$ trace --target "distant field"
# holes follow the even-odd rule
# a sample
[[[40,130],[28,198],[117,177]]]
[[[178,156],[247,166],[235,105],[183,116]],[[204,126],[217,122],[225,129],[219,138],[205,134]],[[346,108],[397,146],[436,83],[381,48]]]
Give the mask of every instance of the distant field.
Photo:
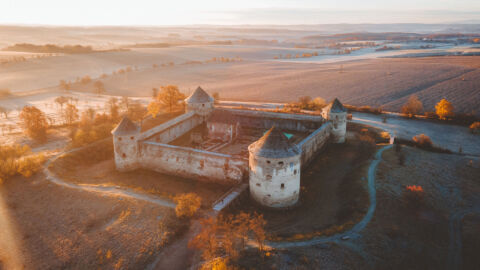
[[[456,56],[413,58],[382,58],[319,64],[311,62],[297,63],[272,60],[275,55],[290,53],[312,52],[314,49],[275,47],[249,46],[186,46],[163,48],[134,49],[123,52],[108,52],[33,58],[26,61],[4,64],[0,70],[0,88],[6,88],[15,93],[42,89],[57,91],[59,80],[74,81],[86,75],[95,79],[101,76],[109,95],[150,96],[152,88],[170,84],[178,85],[182,91],[188,94],[200,85],[210,92],[219,92],[222,99],[249,101],[287,102],[295,100],[300,96],[322,97],[328,100],[338,97],[345,103],[356,105],[383,106],[388,111],[398,111],[411,94],[417,94],[424,104],[425,109],[431,111],[441,98],[446,98],[452,102],[458,112],[479,112],[480,104],[480,56]],[[93,84],[73,86],[74,91],[92,91]],[[238,59],[234,62],[217,61],[212,63],[211,58],[221,58]],[[117,72],[128,67],[133,71],[124,73]]]
[[[436,103],[442,98],[446,98],[452,102],[458,112],[470,112],[475,110],[478,115],[480,106],[480,57],[463,57],[396,58],[375,59],[350,62],[326,64],[311,64],[285,63],[266,61],[259,62],[248,61],[230,64],[210,64],[143,70],[104,80],[107,89],[112,89],[112,94],[149,95],[152,87],[168,84],[175,84],[188,94],[199,84],[210,92],[219,92],[222,99],[230,100],[284,102],[295,100],[300,96],[308,95],[314,97],[319,96],[329,100],[338,97],[345,103],[356,105],[384,106],[385,110],[398,111],[411,94],[417,94],[422,101],[426,110],[433,110]]]

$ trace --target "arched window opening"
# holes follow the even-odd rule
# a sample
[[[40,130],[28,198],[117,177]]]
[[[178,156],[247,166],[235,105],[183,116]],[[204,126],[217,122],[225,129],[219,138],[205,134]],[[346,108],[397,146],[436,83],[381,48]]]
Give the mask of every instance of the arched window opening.
[[[260,183],[256,183],[257,188],[258,187],[261,187],[261,184]]]
[[[271,180],[272,178],[272,176],[271,175],[267,175],[266,178],[267,180]]]
[[[277,165],[283,166],[285,164],[283,163],[285,162],[281,161],[277,163],[279,164]]]
[[[126,158],[126,154],[124,152],[122,155],[123,158]]]
[[[281,189],[284,189],[285,188],[285,184],[283,182],[281,185]]]

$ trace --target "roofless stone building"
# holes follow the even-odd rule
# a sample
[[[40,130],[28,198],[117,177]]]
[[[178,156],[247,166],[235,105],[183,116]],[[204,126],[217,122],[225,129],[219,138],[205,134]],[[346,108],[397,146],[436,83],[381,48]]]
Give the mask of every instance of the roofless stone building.
[[[142,132],[140,126],[125,118],[120,123],[112,132],[116,167],[120,171],[129,171],[141,168],[145,168],[164,173],[202,181],[239,184],[248,182],[251,197],[262,205],[275,208],[294,206],[299,201],[301,172],[328,141],[335,143],[345,142],[346,126],[346,110],[337,98],[323,110],[321,115],[290,114],[264,111],[217,108],[212,97],[205,92],[202,88],[198,87],[186,100],[186,113],[153,128]]]

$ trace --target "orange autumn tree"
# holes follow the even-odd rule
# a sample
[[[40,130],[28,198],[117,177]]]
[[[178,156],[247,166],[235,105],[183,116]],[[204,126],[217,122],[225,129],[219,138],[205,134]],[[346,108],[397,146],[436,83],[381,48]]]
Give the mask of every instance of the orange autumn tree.
[[[445,99],[443,99],[435,105],[436,113],[439,117],[439,118],[443,120],[447,119],[447,117],[452,117],[454,114],[454,108],[452,104],[447,100]]]
[[[173,85],[168,85],[166,86],[161,86],[160,91],[158,94],[157,99],[158,102],[169,109],[169,112],[172,112],[173,108],[178,105],[178,103],[186,98],[184,94],[180,92],[177,86]]]
[[[48,125],[46,117],[44,113],[40,110],[34,106],[25,106],[22,110],[19,116],[21,123],[21,125],[26,132],[28,136],[35,140],[42,141],[46,140]]]
[[[177,217],[184,218],[190,218],[197,212],[201,205],[201,198],[197,195],[194,193],[185,193],[187,194],[182,194],[175,196],[174,200],[177,204],[175,210]]]
[[[416,95],[411,95],[408,100],[402,107],[401,109],[402,113],[407,115],[410,117],[421,113],[423,109],[423,105],[422,103]]]
[[[246,249],[246,244],[249,239],[253,239],[257,242],[259,251],[263,251],[264,242],[266,238],[265,228],[266,222],[261,214],[253,213],[246,213],[242,212],[236,215],[220,216],[216,218],[211,217],[201,220],[202,230],[189,242],[189,247],[195,248],[201,251],[204,260],[211,260],[223,256],[228,260],[238,258],[241,252]]]

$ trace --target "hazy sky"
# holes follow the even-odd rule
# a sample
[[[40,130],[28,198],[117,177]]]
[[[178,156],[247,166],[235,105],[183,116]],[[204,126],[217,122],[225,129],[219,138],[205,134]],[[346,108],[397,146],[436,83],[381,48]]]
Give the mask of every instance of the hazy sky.
[[[171,25],[194,24],[305,24],[328,23],[429,23],[459,22],[471,21],[480,22],[480,0],[323,0],[239,0],[235,1],[225,0],[84,0],[0,0],[0,24],[39,24],[62,25]]]

